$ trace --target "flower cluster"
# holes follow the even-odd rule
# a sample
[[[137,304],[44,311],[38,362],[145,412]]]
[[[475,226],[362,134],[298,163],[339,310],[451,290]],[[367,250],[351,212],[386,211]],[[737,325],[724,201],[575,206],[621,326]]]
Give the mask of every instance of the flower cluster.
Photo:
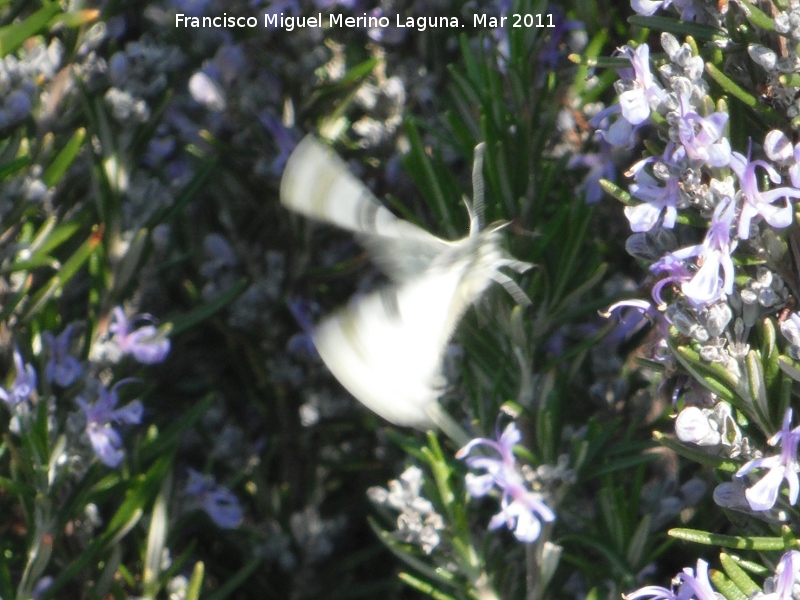
[[[426,554],[430,554],[440,543],[440,537],[439,533],[445,526],[443,518],[435,509],[432,503],[420,494],[423,482],[423,471],[417,467],[412,466],[406,469],[398,479],[389,481],[388,490],[380,487],[373,487],[368,489],[368,494],[371,500],[377,504],[387,506],[400,513],[397,518],[397,528],[394,535],[401,541],[420,546]]]
[[[485,438],[476,438],[459,450],[455,457],[465,459],[470,469],[478,469],[483,471],[481,475],[468,474],[466,480],[468,491],[472,497],[484,497],[495,487],[501,490],[501,510],[491,520],[488,527],[491,531],[505,526],[512,531],[517,539],[524,542],[533,542],[538,538],[542,530],[542,523],[552,523],[557,518],[552,509],[547,506],[541,493],[529,490],[517,465],[513,450],[514,446],[521,440],[521,435],[514,422],[510,422],[496,440]],[[470,455],[478,447],[486,447],[495,452],[497,457]]]
[[[639,161],[628,170],[630,199],[624,211],[633,233],[627,245],[628,251],[650,263],[653,301],[665,324],[660,333],[681,343],[688,339],[701,363],[716,363],[727,375],[733,387],[752,380],[752,349],[747,339],[752,329],[785,306],[790,293],[780,264],[786,254],[773,241],[793,223],[794,203],[800,196],[797,150],[784,132],[774,128],[765,135],[762,146],[756,147],[752,138],[742,153],[733,148],[728,132],[730,118],[724,104],[710,99],[705,64],[690,43],[680,43],[672,34],[663,33],[660,41],[668,59],[654,72],[648,45],[621,48],[618,54],[632,65],[617,84],[619,102],[594,118],[605,144],[628,146],[650,126],[660,130],[664,141],[662,149]],[[788,481],[790,504],[797,502],[797,431],[791,428],[791,408],[785,412],[783,428],[768,441],[781,446],[781,454],[764,458],[741,430],[727,401],[712,394],[697,406],[685,395],[685,404],[674,425],[679,440],[702,447],[708,452],[749,461],[739,469],[735,485],[726,484],[714,498],[762,512],[774,507],[782,481]],[[746,411],[767,436],[770,432],[768,399],[763,391],[746,399]],[[789,314],[779,327],[790,344],[789,356],[800,343],[799,317]],[[669,2],[636,2],[633,7],[643,15],[669,6]],[[767,469],[759,481],[747,487],[746,476],[757,469]],[[634,300],[620,303],[651,314],[654,308]],[[662,350],[655,358],[673,370],[675,360]],[[676,387],[675,401],[679,399],[681,387]],[[730,495],[745,494],[736,502]]]

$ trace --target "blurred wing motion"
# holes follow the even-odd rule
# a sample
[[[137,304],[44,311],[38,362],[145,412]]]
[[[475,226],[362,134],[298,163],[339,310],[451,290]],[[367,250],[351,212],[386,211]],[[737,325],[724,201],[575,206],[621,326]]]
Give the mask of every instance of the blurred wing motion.
[[[532,265],[511,259],[500,247],[500,225],[479,232],[480,216],[473,215],[470,235],[455,242],[445,241],[408,222],[396,217],[357,179],[351,175],[343,161],[314,138],[308,135],[297,147],[289,158],[281,183],[281,203],[296,212],[343,227],[356,233],[382,268],[396,283],[357,299],[325,319],[315,328],[314,341],[323,361],[346,389],[371,410],[395,424],[425,429],[442,424],[440,411],[436,401],[445,384],[441,369],[446,346],[463,313],[494,281],[503,284],[518,302],[528,303],[527,297],[511,278],[499,270],[505,266],[522,273]],[[479,169],[479,155],[476,151],[476,173]]]

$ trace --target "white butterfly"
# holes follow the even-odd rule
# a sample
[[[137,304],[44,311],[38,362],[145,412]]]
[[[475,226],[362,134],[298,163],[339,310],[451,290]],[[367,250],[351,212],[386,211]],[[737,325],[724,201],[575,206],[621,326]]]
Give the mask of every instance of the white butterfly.
[[[445,241],[390,213],[361,181],[354,177],[340,158],[312,136],[305,137],[289,157],[281,182],[281,202],[289,209],[352,231],[393,283],[354,301],[321,321],[312,335],[320,357],[343,386],[363,404],[392,423],[426,429],[436,425],[443,427],[445,416],[436,401],[445,387],[442,365],[444,352],[464,311],[481,296],[493,281],[502,284],[520,304],[531,302],[517,284],[499,269],[506,266],[521,274],[533,266],[510,257],[500,246],[502,222],[481,231],[483,206],[482,143],[476,148],[473,172],[474,208],[465,200],[470,216],[470,233],[463,240]]]

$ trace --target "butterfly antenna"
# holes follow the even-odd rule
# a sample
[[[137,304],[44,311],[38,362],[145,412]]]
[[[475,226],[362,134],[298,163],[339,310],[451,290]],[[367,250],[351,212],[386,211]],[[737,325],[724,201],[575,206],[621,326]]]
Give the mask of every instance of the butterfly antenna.
[[[498,271],[491,275],[493,280],[503,286],[518,306],[526,307],[532,305],[532,302],[519,285],[512,278],[501,272]]]
[[[483,162],[485,147],[485,143],[481,142],[474,148],[474,158],[472,174],[473,199],[472,208],[470,212],[471,221],[470,226],[470,231],[479,231],[483,229],[484,222],[485,200],[485,184],[483,174]]]

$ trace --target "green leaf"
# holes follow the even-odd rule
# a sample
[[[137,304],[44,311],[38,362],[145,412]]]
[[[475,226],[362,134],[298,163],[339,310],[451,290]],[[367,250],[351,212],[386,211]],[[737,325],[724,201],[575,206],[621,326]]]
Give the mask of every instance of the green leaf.
[[[740,0],[736,3],[742,11],[749,22],[758,28],[767,31],[775,31],[773,19],[748,0]]]
[[[593,56],[587,56],[576,54],[569,54],[568,59],[572,62],[579,65],[593,68],[596,67],[614,69],[628,68],[631,64],[630,59],[623,57]]]
[[[630,206],[634,206],[639,203],[633,201],[631,195],[626,191],[609,180],[601,179],[600,184],[604,191],[624,204]]]
[[[368,517],[368,522],[374,533],[389,550],[400,560],[419,573],[423,574],[428,580],[437,582],[452,588],[456,588],[458,584],[453,573],[440,569],[436,568],[425,561],[418,558],[409,551],[409,546],[401,543],[397,540],[388,532],[382,529],[375,521],[372,517]]]
[[[739,100],[748,107],[753,108],[758,107],[759,114],[774,122],[782,119],[772,108],[759,101],[758,98],[737,84],[712,63],[708,62],[705,65],[706,72],[727,92]]]
[[[427,595],[435,600],[457,600],[457,596],[452,596],[441,591],[431,584],[408,573],[402,572],[398,574],[398,578],[410,587]]]
[[[161,488],[153,506],[148,534],[144,565],[142,584],[144,598],[155,600],[160,587],[160,578],[163,555],[169,525],[167,508],[171,493],[172,481],[171,476],[165,476]]]
[[[695,351],[685,346],[678,346],[673,339],[668,339],[667,342],[675,357],[697,382],[742,410],[748,411],[748,407],[743,403],[737,391],[739,387],[730,374],[721,365],[705,363]]]
[[[429,202],[433,202],[432,206],[435,210],[440,223],[444,225],[445,232],[451,237],[455,237],[458,232],[448,207],[447,197],[441,186],[432,162],[425,150],[418,128],[412,121],[407,121],[406,130],[411,146],[411,150],[405,158],[406,167],[418,183],[425,197]]]
[[[741,591],[745,596],[749,597],[762,590],[739,565],[731,556],[723,552],[720,555],[720,561],[723,568],[730,579]]]
[[[223,600],[233,594],[264,562],[264,558],[255,555],[236,572],[226,580],[224,584],[220,585],[215,592],[205,597],[205,600]]]
[[[86,138],[86,129],[82,127],[77,129],[65,146],[56,156],[53,161],[43,173],[42,180],[48,187],[53,187],[58,183],[76,158]]]
[[[652,519],[651,515],[644,515],[640,521],[630,541],[626,555],[626,558],[629,564],[634,567],[642,564],[647,543],[649,536]]]
[[[204,577],[204,563],[201,561],[197,561],[194,566],[187,590],[185,600],[199,600],[202,589],[202,585]]]
[[[31,160],[29,156],[25,155],[16,158],[4,164],[0,165],[0,181],[20,171],[29,165]]]
[[[681,36],[688,36],[705,41],[722,40],[726,39],[725,32],[715,27],[666,17],[633,15],[627,18],[630,24],[654,30],[669,32]]]
[[[751,407],[757,422],[765,434],[769,435],[772,428],[769,418],[769,408],[767,404],[767,395],[765,382],[761,359],[756,350],[750,350],[745,359],[745,371],[747,375],[748,388],[750,393]]]
[[[101,15],[101,11],[96,9],[82,9],[56,15],[50,22],[49,27],[62,26],[69,28],[75,28],[82,27],[98,19]]]
[[[732,473],[737,471],[741,465],[735,462],[722,457],[709,454],[704,451],[669,437],[663,433],[657,431],[653,433],[653,438],[661,444],[682,456],[698,463],[718,469],[722,471]]]
[[[100,231],[96,229],[62,266],[60,270],[34,295],[24,315],[24,319],[29,319],[41,310],[45,302],[55,295],[77,272],[95,251],[102,239]]]
[[[57,2],[47,2],[43,7],[31,15],[23,21],[18,23],[13,23],[4,27],[0,28],[0,58],[4,57],[16,49],[28,39],[32,37],[47,26],[49,22],[61,9]]]
[[[741,550],[772,551],[782,551],[790,549],[786,547],[785,542],[782,538],[776,537],[732,536],[718,534],[686,528],[675,528],[668,531],[669,536],[694,543],[719,546]]]
[[[223,309],[240,295],[247,288],[247,283],[245,279],[240,279],[233,284],[222,293],[211,300],[200,305],[190,311],[171,319],[172,327],[170,333],[173,336],[189,329],[208,319],[218,312]]]
[[[728,600],[747,600],[747,596],[729,579],[725,575],[723,572],[712,569],[709,572],[709,578],[717,590],[719,592]]]
[[[762,577],[766,577],[771,572],[770,569],[761,564],[746,560],[743,559],[737,555],[730,554],[728,557],[741,568]]]

